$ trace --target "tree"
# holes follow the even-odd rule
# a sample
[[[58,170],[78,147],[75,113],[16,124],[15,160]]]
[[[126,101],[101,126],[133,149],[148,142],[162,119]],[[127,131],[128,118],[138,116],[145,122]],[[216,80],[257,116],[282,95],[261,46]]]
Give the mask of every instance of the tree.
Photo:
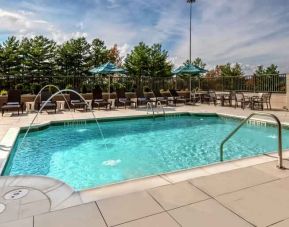
[[[126,59],[124,64],[129,74],[140,78],[142,76],[147,76],[149,75],[148,71],[150,60],[150,48],[144,43],[142,42],[138,44],[140,45],[135,46],[131,53],[127,55]]]
[[[192,64],[199,67],[204,69],[206,67],[206,63],[204,63],[202,59],[198,57],[192,61]],[[182,64],[186,65],[190,64],[190,60],[188,59],[189,60],[185,60],[187,61]]]
[[[90,45],[89,45],[84,37],[80,37],[82,38],[72,39],[66,42],[62,45],[58,47],[56,60],[59,67],[59,72],[61,75],[72,76],[74,77],[79,76],[86,76],[90,67],[89,65],[90,55]]]
[[[264,67],[263,65],[257,67],[257,68],[255,72],[256,75],[279,75],[278,66],[273,64],[272,63],[269,67],[265,68]]]
[[[22,62],[23,71],[28,72],[33,75],[37,75],[38,77],[45,76],[43,77],[53,76],[55,71],[55,62],[56,42],[52,41],[42,36],[37,36],[29,40],[27,39],[23,39],[20,46],[20,50]]]
[[[124,58],[120,56],[120,52],[116,43],[108,52],[107,57],[109,61],[115,64],[120,67],[121,67],[123,59]]]
[[[109,52],[106,47],[104,41],[101,40],[97,38],[93,40],[90,47],[90,56],[89,63],[88,63],[90,67],[96,67],[101,65],[105,63],[109,60],[108,55]]]
[[[141,89],[141,85],[140,81],[142,76],[146,77],[150,76],[151,77],[166,77],[171,75],[172,65],[168,60],[168,52],[162,49],[162,46],[159,44],[155,44],[150,47],[145,44],[142,41],[139,45],[135,46],[131,53],[127,55],[124,65],[128,71],[130,75],[135,77],[137,82],[137,89]]]
[[[242,70],[241,65],[237,63],[234,65],[230,64],[232,63],[226,63],[228,64],[219,66],[221,76],[226,77],[233,77],[245,75],[244,74]]]
[[[171,76],[172,64],[172,63],[168,61],[168,52],[165,50],[163,50],[161,44],[153,44],[149,49],[149,59],[148,72],[149,76],[154,77],[164,77]]]
[[[21,59],[18,52],[19,48],[19,41],[15,38],[17,37],[11,36],[13,37],[8,37],[8,38],[3,44],[1,48],[0,56],[1,62],[1,73],[8,78],[11,76],[19,76],[19,74],[21,66]]]

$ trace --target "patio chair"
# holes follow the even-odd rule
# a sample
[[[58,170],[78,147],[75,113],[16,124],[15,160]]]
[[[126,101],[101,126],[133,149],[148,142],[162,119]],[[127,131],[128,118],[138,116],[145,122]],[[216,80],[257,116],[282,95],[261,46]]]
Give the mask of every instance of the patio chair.
[[[245,109],[245,107],[251,104],[251,100],[248,96],[247,98],[243,93],[236,93],[235,98],[235,108],[239,106],[239,102],[241,104],[241,108],[244,109]]]
[[[117,97],[115,104],[117,108],[120,106],[124,106],[126,110],[126,105],[131,106],[131,104],[134,104],[135,108],[137,107],[137,103],[136,102],[131,100],[125,96],[125,90],[123,89],[119,89],[116,91]]]
[[[8,97],[7,102],[3,104],[1,108],[2,110],[2,117],[4,114],[5,109],[6,111],[13,110],[17,110],[19,116],[19,111],[21,110],[23,115],[23,103],[21,101],[21,91],[19,90],[12,90],[8,91]]]
[[[189,105],[196,105],[196,103],[201,103],[201,96],[196,94],[197,91],[195,89],[191,92],[190,97],[189,99],[188,97],[186,104]]]
[[[168,105],[168,97],[163,96],[160,92],[160,91],[156,89],[157,90],[153,90],[153,93],[155,97],[154,100],[156,105],[158,101],[159,102],[162,104]]]
[[[266,105],[267,109],[270,109],[271,111],[271,93],[263,93],[260,98],[260,96],[253,96],[251,100],[251,109],[259,109],[264,110],[264,104]]]
[[[217,101],[219,100],[217,96],[215,91],[211,90],[209,90],[207,94],[204,95],[203,100],[205,102],[209,104],[210,105],[212,103],[214,103],[214,105],[217,105]]]
[[[75,93],[73,92],[68,93],[70,94],[70,104],[73,108],[75,113],[76,108],[83,108],[86,112],[87,110],[87,108],[88,104],[83,100]]]
[[[146,105],[147,105],[148,102],[151,102],[150,98],[144,95],[143,91],[138,91],[137,94],[137,106]]]
[[[229,94],[225,94],[221,96],[221,100],[222,106],[227,106],[225,105],[229,106],[231,106],[234,104],[232,104],[235,99],[236,92],[234,91],[230,91],[230,93]]]
[[[96,106],[100,111],[100,107],[105,107],[107,109],[109,108],[111,111],[111,102],[110,102],[103,98],[102,91],[103,90],[99,87],[95,89],[94,88],[92,92],[93,92],[92,108],[93,110]]]
[[[180,96],[175,89],[171,89],[169,90],[172,97],[173,97],[173,101],[175,105],[178,103],[182,103],[186,104],[188,100],[183,96]]]
[[[43,110],[48,109],[52,109],[56,114],[57,105],[55,101],[51,100],[49,101],[47,100],[49,100],[52,95],[53,94],[49,91],[42,91],[40,95],[40,101],[38,105],[38,108],[39,110],[43,107],[42,111]],[[47,102],[46,101],[48,101],[47,103],[48,104],[44,104]]]

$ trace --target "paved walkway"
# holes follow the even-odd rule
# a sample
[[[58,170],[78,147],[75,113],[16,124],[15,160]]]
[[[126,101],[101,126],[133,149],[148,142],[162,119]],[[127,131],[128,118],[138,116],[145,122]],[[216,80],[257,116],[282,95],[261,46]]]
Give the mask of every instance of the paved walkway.
[[[208,176],[154,188],[149,190],[101,200],[57,211],[45,213],[13,222],[1,223],[1,227],[62,227],[64,226],[75,227],[83,226],[88,227],[104,227],[109,226],[132,227],[151,227],[158,226],[175,227],[179,226],[190,227],[194,226],[201,227],[215,226],[218,227],[239,227],[262,226],[285,227],[289,226],[289,170],[280,170],[275,167],[276,161]],[[289,161],[285,161],[285,165],[289,167]]]

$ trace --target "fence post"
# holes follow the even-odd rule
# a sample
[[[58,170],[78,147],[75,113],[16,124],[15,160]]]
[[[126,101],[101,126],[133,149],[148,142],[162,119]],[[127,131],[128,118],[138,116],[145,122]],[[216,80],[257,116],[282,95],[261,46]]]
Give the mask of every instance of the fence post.
[[[286,106],[289,111],[289,72],[286,76]]]

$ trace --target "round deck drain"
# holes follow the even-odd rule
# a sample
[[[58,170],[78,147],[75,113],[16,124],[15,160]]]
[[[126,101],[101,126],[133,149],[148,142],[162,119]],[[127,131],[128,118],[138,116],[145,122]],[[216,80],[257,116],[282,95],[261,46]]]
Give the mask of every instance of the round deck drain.
[[[0,203],[0,214],[3,213],[6,207],[5,204]]]
[[[27,189],[23,188],[19,189],[13,190],[9,192],[8,192],[4,195],[4,199],[7,200],[15,200],[25,197],[28,193],[29,191]]]

